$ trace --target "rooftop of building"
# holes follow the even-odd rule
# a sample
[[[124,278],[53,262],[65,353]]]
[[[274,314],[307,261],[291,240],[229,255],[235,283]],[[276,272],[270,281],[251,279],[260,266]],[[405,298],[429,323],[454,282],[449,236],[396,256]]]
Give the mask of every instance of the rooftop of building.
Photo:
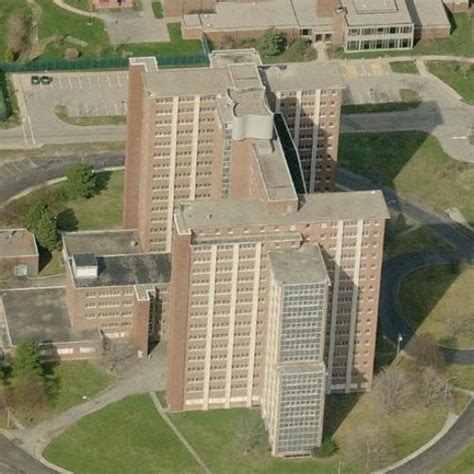
[[[296,212],[286,214],[274,213],[269,213],[263,203],[255,199],[233,200],[211,200],[183,203],[176,214],[176,220],[179,232],[187,232],[193,229],[203,229],[227,226],[264,225],[276,225],[346,220],[369,219],[388,219],[390,216],[381,191],[360,191],[358,192],[342,192],[311,194],[301,197],[304,201],[300,209]]]
[[[212,67],[169,69],[155,69],[151,66],[147,68],[144,79],[146,88],[152,97],[160,97],[226,94],[228,90],[237,87],[244,88],[250,85],[268,84],[273,91],[282,91],[328,89],[343,89],[345,86],[338,68],[334,65],[326,64],[316,64],[315,62],[293,63],[283,65],[259,66],[257,70],[253,64],[241,61],[246,57],[246,53],[233,55],[232,52],[221,51],[220,59],[211,60]],[[147,63],[147,58],[138,58],[132,64]],[[254,75],[256,71],[260,72],[261,81]],[[238,63],[231,63],[233,57]],[[249,53],[251,57],[256,53]]]
[[[25,229],[0,229],[0,258],[7,258],[23,256],[38,256],[38,251],[34,235]]]
[[[332,18],[318,15],[316,9],[315,0],[274,0],[272,1],[244,2],[235,2],[229,1],[216,3],[215,12],[211,13],[200,13],[183,15],[183,24],[188,27],[200,27],[205,31],[246,30],[273,28],[294,28],[318,26],[329,31],[332,27]]]
[[[425,27],[439,26],[449,28],[451,25],[444,6],[441,0],[405,0],[414,24]]]
[[[99,333],[95,330],[78,330],[71,327],[66,304],[64,288],[44,288],[40,289],[29,289],[9,291],[4,292],[1,297],[4,309],[7,341],[9,345],[16,346],[30,340],[34,340],[40,343],[52,343],[99,340]]]
[[[385,25],[400,24],[409,24],[413,23],[406,4],[406,0],[341,0],[341,4],[346,10],[346,21],[349,26],[377,26],[381,27]]]
[[[297,200],[297,196],[293,185],[283,150],[278,139],[274,138],[271,140],[253,140],[253,148],[259,169],[262,177],[269,201],[280,201]]]
[[[76,288],[110,286],[127,286],[145,284],[157,284],[169,282],[171,275],[171,259],[169,254],[147,253],[149,254],[142,254],[111,256],[97,256],[96,259],[98,267],[98,276],[91,278],[82,278],[74,277],[75,284]]]
[[[111,255],[116,255],[137,254],[141,253],[141,248],[139,242],[138,232],[134,230],[120,230],[116,231],[86,231],[66,233],[63,234],[63,240],[64,246],[69,256],[76,254],[93,254],[102,256]]]
[[[232,64],[253,64],[260,65],[262,64],[260,56],[257,50],[253,48],[246,49],[224,50],[215,50],[210,53],[209,58],[211,68],[222,68]]]
[[[269,254],[271,265],[275,279],[284,285],[307,284],[325,282],[329,284],[329,279],[321,252],[319,246],[311,244],[304,244],[297,250],[292,250],[277,252],[272,252]]]

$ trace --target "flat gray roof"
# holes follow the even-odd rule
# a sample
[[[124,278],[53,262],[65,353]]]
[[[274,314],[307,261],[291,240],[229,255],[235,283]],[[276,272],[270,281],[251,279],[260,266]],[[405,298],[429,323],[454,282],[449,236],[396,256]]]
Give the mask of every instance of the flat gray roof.
[[[283,284],[296,284],[317,283],[325,281],[329,284],[329,279],[321,252],[319,246],[307,243],[303,245],[298,250],[275,252],[271,252],[269,255],[272,268],[276,280]]]
[[[282,65],[265,66],[261,68],[270,86],[273,91],[313,90],[318,89],[344,89],[345,85],[338,68],[334,65],[328,64],[318,64],[314,62],[307,62],[305,63],[293,63]]]
[[[154,97],[188,96],[193,95],[211,95],[224,94],[235,85],[239,87],[246,87],[260,82],[255,73],[255,66],[244,63],[230,65],[223,61],[226,65],[222,67],[211,67],[184,69],[149,70],[145,75],[145,86],[149,93]],[[273,91],[296,90],[311,90],[329,88],[344,88],[345,86],[338,68],[334,65],[326,64],[322,65],[314,62],[292,63],[283,65],[263,66],[258,66],[258,70],[263,73],[262,82],[268,83]],[[233,78],[237,80],[234,85]]]
[[[270,201],[292,200],[296,200],[297,196],[293,185],[291,177],[284,154],[278,139],[266,140],[253,140],[253,148],[259,169],[261,173],[267,194]]]
[[[261,59],[259,53],[253,48],[246,49],[224,50],[213,50],[209,56],[211,68],[220,68],[225,67],[231,64],[254,64],[261,65]]]
[[[138,231],[132,230],[121,230],[119,231],[86,231],[66,233],[63,234],[63,239],[68,255],[71,256],[74,254],[84,254],[91,253],[97,256],[131,254],[137,254],[141,252],[139,241]]]
[[[98,274],[97,278],[74,278],[76,287],[121,286],[143,284],[155,284],[169,282],[171,274],[171,261],[170,254],[138,254],[136,255],[106,256],[97,258],[98,270]]]
[[[66,304],[64,287],[63,288],[30,289],[7,291],[2,294],[2,299],[5,312],[5,320],[7,332],[11,339],[10,343],[15,346],[32,339],[40,343],[51,343],[99,340],[99,333],[95,330],[78,330],[71,327]]]
[[[33,234],[25,229],[0,229],[0,258],[6,258],[22,256],[37,256],[38,252],[34,236]]]
[[[425,27],[433,27],[437,26],[444,27],[450,27],[450,23],[444,5],[441,0],[436,1],[430,0],[406,0],[408,9],[415,25]]]
[[[309,194],[304,196],[304,205],[296,212],[286,214],[268,213],[262,202],[253,199],[239,200],[211,200],[190,202],[182,205],[177,214],[178,229],[183,232],[195,229],[215,228],[220,226],[285,224],[327,221],[366,219],[388,219],[390,216],[381,191],[361,191],[357,192],[344,192]]]
[[[404,0],[341,0],[341,4],[347,9],[346,21],[349,26],[377,26],[381,27],[385,25],[405,24],[409,24],[413,23]]]

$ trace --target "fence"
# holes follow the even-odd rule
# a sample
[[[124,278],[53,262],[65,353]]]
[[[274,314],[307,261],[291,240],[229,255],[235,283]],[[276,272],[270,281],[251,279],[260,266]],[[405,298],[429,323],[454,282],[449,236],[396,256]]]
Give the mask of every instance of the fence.
[[[87,70],[125,69],[128,67],[129,57],[109,57],[111,58],[95,59],[81,58],[74,60],[56,59],[58,60],[39,60],[22,63],[4,63],[0,62],[0,73],[13,73],[24,72],[47,71]],[[207,65],[209,64],[206,47],[203,52],[192,54],[166,54],[156,55],[158,63],[161,68],[181,67]]]

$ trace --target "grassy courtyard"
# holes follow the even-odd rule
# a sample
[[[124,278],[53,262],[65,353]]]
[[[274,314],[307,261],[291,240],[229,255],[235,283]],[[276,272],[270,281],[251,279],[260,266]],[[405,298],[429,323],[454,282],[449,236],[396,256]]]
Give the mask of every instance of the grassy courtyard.
[[[89,398],[107,388],[114,378],[98,365],[88,361],[69,361],[45,366],[45,384],[48,401],[47,405],[37,412],[33,418],[23,419],[20,416],[20,421],[24,424],[30,426],[40,422],[55,414],[63,412],[75,405],[81,403],[85,397]],[[0,424],[2,419],[5,421],[4,415],[0,409]]]
[[[454,160],[444,152],[436,138],[424,132],[411,131],[407,132],[396,132],[353,134],[342,134],[340,142],[339,163],[341,167],[374,179],[393,188],[403,196],[442,211],[454,207],[458,208],[468,222],[474,225],[474,165]]]
[[[67,111],[66,107],[62,105],[57,105],[54,109],[55,114],[60,120],[66,123],[77,126],[91,126],[114,125],[126,125],[126,116],[118,115],[94,116],[70,116]]]
[[[65,231],[113,229],[120,228],[122,219],[123,185],[123,171],[98,173],[98,193],[90,199],[69,200],[63,190],[65,184],[61,183],[42,188],[24,197],[12,202],[0,211],[0,227],[24,227],[24,219],[30,205],[38,201],[43,201],[50,207],[57,216],[59,230]],[[40,257],[40,275],[44,277],[64,272],[61,262],[61,254],[59,250],[51,252],[43,251]]]
[[[408,275],[402,280],[399,292],[399,297],[402,311],[411,326],[420,333],[427,332],[431,333],[440,344],[460,348],[473,346],[474,334],[474,322],[472,318],[472,308],[474,304],[474,294],[471,290],[474,286],[474,267],[450,264],[448,265],[435,265],[421,268],[414,271]]]
[[[332,395],[327,398],[325,426],[326,436],[334,436],[341,450],[328,459],[285,460],[271,457],[268,452],[254,452],[244,455],[239,432],[245,420],[254,420],[261,415],[258,410],[242,409],[201,411],[170,414],[173,422],[207,465],[212,472],[229,474],[246,472],[254,474],[292,474],[335,473],[341,462],[344,466],[343,473],[363,473],[348,462],[345,456],[345,445],[348,434],[361,425],[368,426],[386,426],[394,447],[394,458],[400,458],[421,446],[441,428],[447,415],[444,405],[434,405],[430,409],[410,408],[388,418],[376,412],[371,394],[352,395]],[[142,395],[127,398],[84,418],[51,442],[44,452],[46,459],[76,473],[164,473],[168,474],[200,472],[196,464],[156,412],[148,395]]]
[[[474,104],[474,65],[466,62],[450,61],[427,61],[426,64],[429,71],[440,79],[445,82],[461,95],[465,102],[472,105]]]
[[[184,473],[189,474],[203,472],[158,414],[149,395],[145,394],[126,398],[82,419],[49,444],[43,454],[46,459],[77,474],[99,473],[104,474],[148,474],[155,473],[178,474]]]

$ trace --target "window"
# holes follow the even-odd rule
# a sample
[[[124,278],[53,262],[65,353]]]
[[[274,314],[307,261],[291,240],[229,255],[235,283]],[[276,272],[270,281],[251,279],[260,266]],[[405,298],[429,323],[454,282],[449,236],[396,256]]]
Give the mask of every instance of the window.
[[[83,354],[90,353],[94,353],[96,352],[96,348],[94,347],[80,347],[80,353]]]
[[[57,350],[57,352],[59,355],[72,354],[74,353],[74,349],[72,348],[61,348]]]

